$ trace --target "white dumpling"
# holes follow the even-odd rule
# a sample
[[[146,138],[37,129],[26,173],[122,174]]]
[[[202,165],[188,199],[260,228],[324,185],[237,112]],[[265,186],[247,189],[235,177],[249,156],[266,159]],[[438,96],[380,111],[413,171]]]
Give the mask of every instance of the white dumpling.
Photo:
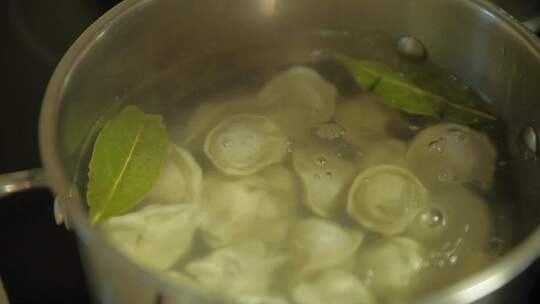
[[[307,275],[315,271],[334,266],[344,261],[354,254],[364,239],[364,235],[360,230],[345,229],[329,221],[316,218],[309,218],[300,221],[296,224],[291,233],[290,243],[292,255],[296,264],[299,268],[300,276]]]
[[[415,241],[406,238],[398,237],[389,237],[380,239],[371,244],[364,247],[358,254],[358,269],[362,277],[365,277],[369,283],[368,288],[383,298],[399,298],[412,291],[419,274],[423,266],[425,255],[423,247]]]
[[[352,218],[367,229],[386,235],[395,235],[403,232],[412,221],[421,209],[426,206],[428,201],[428,194],[426,189],[412,173],[401,167],[393,165],[381,165],[366,169],[356,177],[350,189],[347,204],[347,212]]]
[[[432,189],[454,183],[476,182],[483,186],[489,186],[493,179],[495,168],[496,150],[486,136],[467,127],[455,124],[445,123],[428,128],[419,133],[410,144],[407,154],[407,162],[419,179]]]
[[[361,171],[367,168],[374,166],[386,164],[400,165],[404,165],[407,151],[407,144],[401,140],[389,138],[378,140],[371,144],[360,149],[355,159],[355,163],[357,170]]]
[[[185,147],[188,147],[193,150],[200,150],[203,148],[204,140],[209,131],[216,125],[228,117],[237,114],[254,112],[256,107],[255,96],[241,95],[233,98],[227,97],[220,97],[219,101],[211,101],[203,103],[196,108],[189,116],[186,124],[178,127],[178,132],[175,132],[173,127],[172,132],[174,136],[171,136],[172,140]]]
[[[226,119],[212,129],[206,138],[204,148],[204,152],[216,167],[223,172],[230,175],[241,176],[251,175],[269,165],[281,162],[287,153],[289,143],[287,138],[276,124],[263,116],[246,114],[240,114]]]
[[[262,240],[273,246],[279,246],[287,234],[288,229],[292,220],[296,215],[299,198],[298,183],[292,172],[281,166],[271,166],[262,171],[258,175],[242,178],[234,178],[219,174],[211,174],[205,177],[202,204],[205,214],[205,218],[202,226],[203,236],[208,245],[214,248],[228,245],[242,240],[251,239]]]
[[[343,138],[349,143],[362,149],[370,146],[372,142],[388,137],[392,124],[400,124],[403,120],[399,113],[378,101],[372,96],[368,94],[363,94],[354,99],[344,102],[337,108],[335,118],[336,122],[344,128]]]
[[[376,299],[364,284],[353,274],[339,270],[327,270],[318,275],[316,280],[303,282],[295,287],[292,292],[292,298],[296,304],[373,304],[377,303]]]
[[[154,205],[146,207],[139,211],[120,216],[110,218],[102,224],[103,231],[112,244],[127,256],[140,265],[157,271],[162,271],[168,269],[172,266],[189,251],[193,236],[202,219],[199,206],[195,204],[179,204],[177,205],[160,206]]]
[[[316,214],[323,217],[335,216],[341,209],[345,201],[345,193],[349,186],[356,172],[352,163],[337,156],[335,151],[329,148],[321,146],[296,147],[292,157],[294,168],[301,180],[304,190],[305,202],[310,209]]]
[[[330,120],[334,116],[337,93],[337,89],[329,82],[320,76],[315,70],[305,67],[294,67],[278,75],[264,86],[258,96],[258,104],[263,107],[266,115],[280,125],[286,134],[293,137],[303,137],[309,134],[311,128],[316,124]]]
[[[491,233],[491,224],[488,206],[478,195],[458,185],[457,185],[432,195],[432,203],[428,206],[416,217],[407,230],[405,235],[421,242],[431,249],[429,259],[430,265],[436,268],[435,272],[440,271],[445,268],[452,272],[458,272],[458,268],[468,268],[472,270],[477,269],[482,266],[481,260],[475,258],[477,254],[488,250]]]
[[[197,260],[189,262],[185,267],[185,271],[192,276],[205,288],[210,292],[232,298],[247,297],[245,296],[266,294],[273,278],[274,272],[287,260],[284,256],[272,253],[264,243],[255,241],[251,242],[238,243],[232,246],[218,249],[207,256]]]
[[[174,146],[171,149],[161,169],[160,174],[153,187],[145,199],[153,203],[165,204],[182,203],[193,203],[198,202],[202,184],[202,170],[193,157],[188,151],[182,148]]]

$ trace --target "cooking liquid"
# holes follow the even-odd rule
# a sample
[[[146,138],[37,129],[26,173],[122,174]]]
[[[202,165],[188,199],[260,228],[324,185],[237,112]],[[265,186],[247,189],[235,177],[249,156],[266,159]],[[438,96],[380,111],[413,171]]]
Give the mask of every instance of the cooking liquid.
[[[374,34],[352,39],[345,34],[338,33],[336,37],[332,37],[319,48],[310,48],[310,52],[293,51],[278,55],[291,55],[276,59],[268,50],[253,53],[244,60],[249,67],[249,61],[259,62],[266,58],[268,65],[251,69],[245,76],[213,86],[213,90],[198,90],[184,98],[187,103],[195,105],[192,111],[175,112],[176,108],[164,113],[172,141],[179,145],[184,144],[186,123],[198,105],[205,102],[219,102],[234,99],[238,96],[255,101],[260,88],[277,74],[299,64],[313,68],[338,88],[339,95],[336,107],[338,109],[347,101],[369,97],[369,93],[358,88],[346,70],[328,56],[334,51],[344,51],[351,57],[381,61],[398,68],[405,73],[426,74],[450,96],[473,96],[475,102],[485,107],[489,102],[459,79],[428,62],[420,63],[409,62],[395,51],[394,39],[381,35]],[[485,189],[473,183],[463,185],[486,202],[490,224],[488,243],[480,247],[467,241],[467,229],[476,223],[461,223],[463,237],[449,239],[445,242],[419,242],[424,248],[425,253],[419,273],[406,288],[403,298],[409,298],[429,292],[458,280],[485,267],[504,254],[513,243],[512,222],[515,220],[506,200],[508,196],[504,170],[508,167],[503,148],[504,141],[499,135],[502,128],[497,121],[489,125],[473,126],[476,131],[486,135],[497,149],[497,160],[494,184]],[[335,157],[354,163],[365,153],[345,140],[348,130],[337,127],[327,129],[323,140],[314,128],[307,139],[298,140],[290,137],[289,155],[294,153],[306,140],[321,141],[333,151]],[[389,115],[398,115],[404,119],[389,127],[391,131],[388,136],[395,140],[410,143],[421,131],[444,122],[436,119],[406,114],[396,109],[391,109]],[[270,286],[269,294],[276,295],[295,303],[291,298],[292,275],[287,266],[282,265],[276,271]],[[346,212],[341,212],[336,216],[329,219],[346,229],[358,229],[365,233],[365,239],[356,251],[360,251],[384,237],[380,234],[366,229],[353,220]],[[432,206],[419,213],[414,221],[424,229],[436,231],[445,225],[445,211]],[[209,254],[215,249],[209,247],[200,235],[196,235],[190,253],[171,269],[185,274],[185,265]],[[217,169],[197,145],[186,147],[193,154],[205,175]],[[369,290],[376,275],[369,267],[359,267],[353,272]],[[317,216],[304,202],[299,202],[300,212],[298,220]],[[431,153],[445,153],[445,142],[439,141],[425,148]],[[441,183],[453,183],[452,167],[437,176]],[[471,214],[475,210],[468,210],[465,206],[457,212],[472,221],[483,215]],[[283,165],[294,172],[290,155],[285,158]],[[323,156],[313,160],[319,166],[324,167],[327,161]],[[318,178],[333,179],[332,172]],[[464,135],[458,132],[454,136],[457,141]],[[458,88],[462,92],[452,92],[447,88]],[[331,51],[323,47],[328,44],[333,45]],[[386,297],[376,294],[382,303]],[[277,66],[273,60],[285,61]],[[406,232],[399,235],[409,237]],[[337,122],[331,119],[330,124]]]

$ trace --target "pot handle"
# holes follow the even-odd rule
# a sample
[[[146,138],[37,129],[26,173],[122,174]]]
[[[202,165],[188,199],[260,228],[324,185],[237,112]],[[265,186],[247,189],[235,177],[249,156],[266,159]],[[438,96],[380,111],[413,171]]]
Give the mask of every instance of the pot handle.
[[[1,199],[15,193],[32,189],[49,188],[49,184],[42,168],[37,168],[5,174],[0,174],[0,199]],[[70,229],[69,223],[65,215],[63,204],[57,196],[54,201],[54,215],[56,223],[59,225],[63,223],[68,230]]]
[[[0,199],[8,196],[15,193],[31,189],[38,188],[48,188],[48,183],[45,175],[43,169],[38,168],[5,174],[0,174]]]
[[[523,23],[524,26],[531,31],[538,34],[540,31],[540,16],[538,16],[533,18],[532,18],[524,22]]]

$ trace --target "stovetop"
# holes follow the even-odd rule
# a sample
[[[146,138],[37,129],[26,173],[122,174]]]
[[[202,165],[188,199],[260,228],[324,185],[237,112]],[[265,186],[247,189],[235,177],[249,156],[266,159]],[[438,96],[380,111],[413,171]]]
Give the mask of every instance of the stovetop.
[[[0,36],[4,41],[0,49],[1,68],[0,73],[0,172],[11,172],[40,166],[37,139],[37,121],[42,97],[49,78],[60,58],[77,36],[98,17],[120,0],[55,0],[51,1],[37,0],[2,0],[0,4]],[[19,194],[0,201],[0,275],[12,304],[54,303],[63,304],[83,304],[90,303],[88,288],[80,262],[74,234],[55,224],[52,209],[53,198],[47,190],[36,190]],[[540,14],[540,2],[535,0],[498,0],[497,3],[521,20]],[[531,303],[540,303],[540,293],[531,295]]]

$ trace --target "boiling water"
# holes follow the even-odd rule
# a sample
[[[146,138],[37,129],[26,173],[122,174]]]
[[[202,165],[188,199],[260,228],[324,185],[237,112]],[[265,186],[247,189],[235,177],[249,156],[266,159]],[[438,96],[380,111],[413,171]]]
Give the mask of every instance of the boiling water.
[[[302,67],[298,68],[296,58],[277,66],[253,70],[255,76],[215,86],[213,90],[199,91],[189,97],[194,106],[191,111],[164,113],[172,141],[193,156],[193,162],[202,169],[201,195],[186,203],[197,203],[201,219],[185,254],[172,265],[159,270],[166,278],[185,286],[239,303],[352,303],[384,303],[409,299],[444,286],[479,270],[496,260],[512,244],[511,214],[505,203],[505,160],[497,122],[469,127],[446,121],[410,115],[389,107],[368,92],[360,90],[348,72],[329,57],[327,50],[317,48],[300,54]],[[351,57],[383,61],[419,78],[427,76],[446,97],[465,96],[484,106],[487,102],[457,78],[428,63],[411,63],[394,52],[391,39],[378,35],[353,40],[356,47],[344,42],[338,49],[346,49]],[[173,194],[150,194],[142,206],[172,206],[162,198],[173,198],[179,187],[165,189]],[[145,210],[138,207],[132,214]]]

